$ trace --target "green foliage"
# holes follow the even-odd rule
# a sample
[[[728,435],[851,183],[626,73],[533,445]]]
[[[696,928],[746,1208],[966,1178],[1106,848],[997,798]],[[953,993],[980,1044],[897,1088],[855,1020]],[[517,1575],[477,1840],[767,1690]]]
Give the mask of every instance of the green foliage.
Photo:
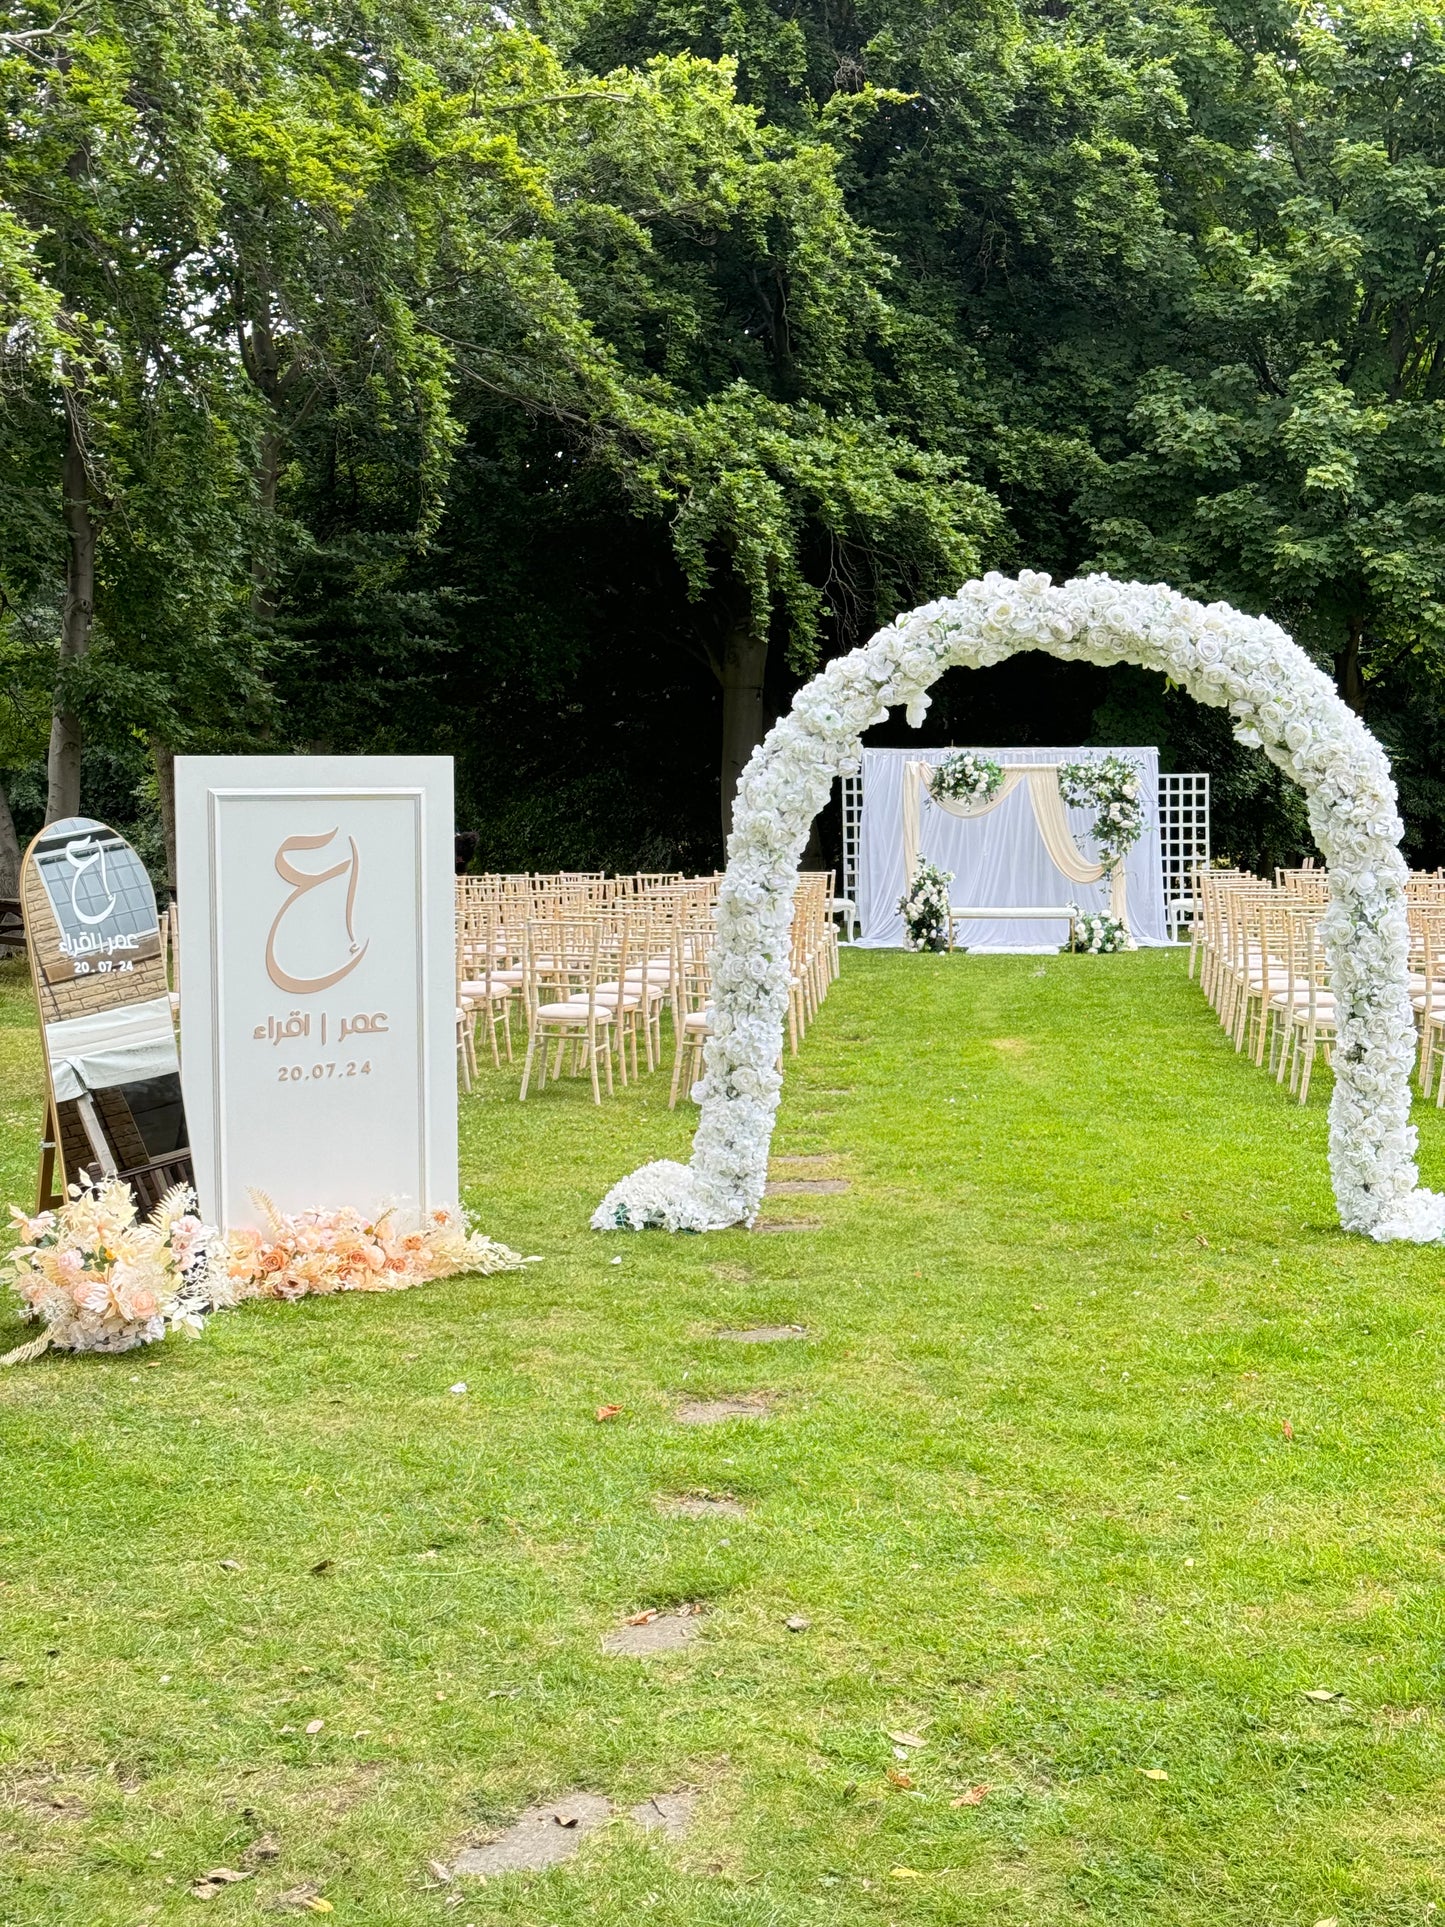
[[[589,0],[512,19],[465,17],[425,4],[263,6],[22,0],[0,32],[0,89],[12,135],[0,153],[0,576],[4,687],[32,746],[51,701],[78,701],[101,740],[137,729],[173,745],[450,746],[473,766],[463,786],[485,818],[518,768],[532,787],[567,782],[553,704],[610,703],[587,743],[602,790],[632,791],[631,714],[683,701],[700,747],[692,771],[587,840],[696,843],[718,698],[739,635],[768,641],[762,721],[814,662],[982,566],[1105,567],[1276,614],[1335,674],[1396,754],[1416,857],[1445,849],[1438,757],[1445,675],[1445,353],[1445,25],[1418,7],[1351,0],[1328,15],[1207,0],[961,5]],[[98,535],[94,650],[54,672],[66,550],[58,478],[67,421],[83,435]],[[1176,718],[1170,741],[1202,745],[1239,806],[1236,843],[1287,852],[1303,831],[1275,782],[1229,740]],[[1101,686],[1054,664],[1032,672],[1032,718],[1052,705],[1065,741],[1125,699],[1127,671]],[[999,700],[983,675],[954,707],[956,733],[980,740]]]

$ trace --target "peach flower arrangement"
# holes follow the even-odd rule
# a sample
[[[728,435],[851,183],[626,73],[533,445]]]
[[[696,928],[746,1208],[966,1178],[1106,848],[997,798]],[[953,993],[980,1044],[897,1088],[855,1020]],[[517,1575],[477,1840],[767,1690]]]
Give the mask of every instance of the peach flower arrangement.
[[[229,1275],[232,1288],[239,1297],[293,1298],[344,1291],[396,1291],[463,1272],[486,1274],[519,1268],[525,1261],[509,1249],[471,1229],[466,1213],[458,1208],[417,1211],[394,1205],[372,1218],[351,1207],[287,1214],[280,1212],[269,1197],[257,1191],[252,1200],[266,1217],[266,1229],[235,1231],[229,1241]]]
[[[9,1282],[21,1300],[22,1316],[43,1323],[43,1334],[0,1358],[0,1364],[23,1363],[48,1349],[117,1352],[162,1339],[175,1327],[198,1335],[206,1313],[236,1301],[219,1233],[196,1215],[194,1194],[181,1185],[173,1188],[147,1218],[141,1221],[134,1195],[126,1182],[112,1178],[93,1187],[73,1186],[63,1207],[31,1217],[12,1206],[12,1222],[21,1242],[2,1261]]]

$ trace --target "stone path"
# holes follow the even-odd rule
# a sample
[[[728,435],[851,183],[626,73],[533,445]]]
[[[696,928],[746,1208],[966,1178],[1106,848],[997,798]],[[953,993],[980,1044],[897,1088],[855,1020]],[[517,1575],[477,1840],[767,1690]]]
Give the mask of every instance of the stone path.
[[[437,1874],[490,1878],[506,1874],[544,1871],[574,1856],[587,1835],[618,1815],[618,1810],[607,1797],[589,1792],[575,1792],[558,1800],[528,1808],[510,1828],[490,1842],[461,1850],[448,1870],[437,1864]],[[682,1840],[692,1824],[697,1790],[691,1786],[655,1795],[631,1808],[628,1815],[643,1831],[659,1833],[668,1840]]]
[[[725,1518],[742,1518],[747,1515],[744,1506],[733,1497],[689,1494],[676,1496],[660,1496],[657,1502],[660,1510],[669,1516],[692,1518],[720,1517]]]
[[[627,1624],[603,1636],[601,1644],[603,1653],[609,1656],[645,1657],[678,1649],[692,1642],[701,1631],[700,1615],[685,1609],[680,1613],[659,1614],[640,1623]]]
[[[613,1816],[611,1801],[593,1793],[574,1793],[559,1801],[527,1809],[510,1829],[492,1842],[460,1852],[453,1865],[452,1874],[490,1876],[516,1872],[539,1872],[575,1855],[583,1838]]]
[[[679,1406],[676,1415],[678,1422],[690,1425],[712,1425],[736,1418],[766,1418],[769,1414],[771,1402],[767,1394],[750,1394],[707,1400],[689,1400]]]
[[[691,1825],[697,1794],[694,1788],[687,1788],[658,1795],[631,1808],[631,1818],[646,1831],[661,1831],[667,1839],[679,1840],[685,1837]]]

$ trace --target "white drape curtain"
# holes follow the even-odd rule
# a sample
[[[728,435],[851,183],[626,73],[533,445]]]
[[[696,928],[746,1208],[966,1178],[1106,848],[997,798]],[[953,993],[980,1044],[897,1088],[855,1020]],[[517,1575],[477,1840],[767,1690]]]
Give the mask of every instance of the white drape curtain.
[[[958,906],[1038,906],[1073,899],[1082,908],[1117,912],[1117,896],[1085,854],[1094,813],[1062,804],[1054,771],[1059,763],[1113,752],[1128,756],[1140,768],[1145,812],[1144,834],[1126,855],[1121,877],[1133,938],[1145,947],[1166,942],[1158,815],[1158,753],[1148,748],[1082,750],[1076,747],[1005,749],[961,745],[1003,765],[1006,789],[981,810],[923,802],[916,773],[905,776],[909,763],[931,768],[952,752],[949,748],[863,750],[863,800],[857,889],[863,944],[875,947],[901,946],[905,936],[895,907],[906,886],[904,807],[910,789],[919,827],[911,848],[956,876],[949,895]],[[1024,949],[1056,946],[1067,938],[1067,925],[1001,920],[969,922],[965,939],[972,948]],[[1027,773],[1030,765],[1044,773],[1037,789]]]
[[[179,1064],[173,1015],[168,997],[164,996],[48,1023],[44,1031],[56,1100],[75,1099],[87,1093],[178,1072]]]
[[[1105,875],[1103,864],[1086,858],[1074,840],[1059,788],[1057,762],[1018,763],[1006,769],[999,789],[989,800],[973,803],[933,796],[928,787],[934,764],[917,760],[905,763],[902,802],[904,876],[911,879],[919,857],[920,813],[932,807],[960,819],[977,819],[997,809],[1022,782],[1027,784],[1034,819],[1048,857],[1066,881],[1076,884],[1095,884]],[[1110,877],[1110,913],[1128,928],[1127,869],[1120,863]]]

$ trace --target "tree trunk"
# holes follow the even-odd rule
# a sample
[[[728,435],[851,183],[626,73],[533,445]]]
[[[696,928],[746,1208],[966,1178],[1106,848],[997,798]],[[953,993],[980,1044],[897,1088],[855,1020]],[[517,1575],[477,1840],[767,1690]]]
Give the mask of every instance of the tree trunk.
[[[15,899],[19,897],[19,880],[22,855],[5,787],[0,784],[0,898]]]
[[[268,532],[260,537],[260,545],[253,551],[250,605],[252,617],[260,625],[268,625],[274,620],[276,599],[271,556],[268,550],[268,537],[273,521],[278,491],[282,449],[280,432],[272,426],[262,431],[256,476],[257,490],[257,505],[262,517],[262,528]]]
[[[766,638],[755,635],[746,617],[730,630],[722,650],[721,675],[723,706],[721,789],[721,820],[725,845],[731,830],[734,799],[739,778],[753,751],[765,735],[764,679],[768,646]]]
[[[177,880],[174,751],[155,734],[150,734],[149,745],[156,774],[166,862],[166,883],[173,897],[176,893]]]
[[[1356,714],[1363,715],[1365,708],[1365,688],[1361,665],[1361,645],[1364,625],[1361,619],[1352,616],[1349,620],[1348,637],[1345,648],[1336,659],[1335,672],[1338,689],[1344,701]]]
[[[96,534],[90,482],[74,397],[66,397],[66,438],[61,477],[64,519],[67,536],[66,590],[62,609],[59,660],[60,674],[87,654],[91,643],[94,606]],[[47,822],[79,814],[82,734],[79,715],[70,705],[72,699],[58,687],[48,754]]]

